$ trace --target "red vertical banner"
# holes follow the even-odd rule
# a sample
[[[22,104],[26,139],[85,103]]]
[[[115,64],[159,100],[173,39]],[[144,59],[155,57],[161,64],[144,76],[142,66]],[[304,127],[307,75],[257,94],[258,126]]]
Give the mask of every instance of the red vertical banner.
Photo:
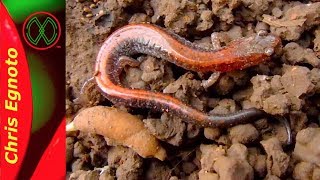
[[[49,177],[52,179],[57,180],[61,180],[65,179],[66,169],[67,168],[63,165],[65,164],[66,153],[63,153],[66,151],[65,144],[65,129],[66,125],[65,122],[65,118],[60,124],[54,135],[47,148],[43,154],[31,178],[33,180],[41,180],[46,179]],[[54,167],[54,171],[49,171],[47,170],[53,167]]]
[[[2,3],[0,3],[0,18],[1,16],[0,27],[0,76],[0,179],[10,180],[16,178],[20,170],[27,148],[31,131],[32,117],[32,101],[31,86],[29,70],[27,61],[23,46],[20,39],[19,35],[14,23]]]

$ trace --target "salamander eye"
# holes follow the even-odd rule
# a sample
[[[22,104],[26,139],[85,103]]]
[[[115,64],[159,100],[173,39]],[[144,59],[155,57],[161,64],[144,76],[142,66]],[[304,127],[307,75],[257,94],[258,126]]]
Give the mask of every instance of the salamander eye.
[[[274,48],[269,48],[265,49],[265,54],[268,54],[266,55],[271,56],[274,52]]]
[[[267,36],[268,34],[269,33],[265,30],[259,30],[257,34],[259,35],[257,36]]]

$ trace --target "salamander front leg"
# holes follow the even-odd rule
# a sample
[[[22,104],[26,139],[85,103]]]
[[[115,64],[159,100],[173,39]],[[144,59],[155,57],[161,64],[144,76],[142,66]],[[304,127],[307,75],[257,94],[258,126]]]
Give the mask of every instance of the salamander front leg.
[[[208,88],[217,82],[221,74],[221,72],[213,72],[207,80],[202,80],[201,85],[206,89]]]

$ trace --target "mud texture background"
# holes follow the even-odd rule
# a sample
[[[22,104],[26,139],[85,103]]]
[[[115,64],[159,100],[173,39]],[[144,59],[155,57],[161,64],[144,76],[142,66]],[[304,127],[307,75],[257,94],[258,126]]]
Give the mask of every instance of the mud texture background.
[[[144,55],[139,56],[143,61],[140,66],[135,68],[129,67],[125,69],[122,82],[126,87],[145,89],[169,94],[204,112],[216,114],[226,114],[251,107],[260,108],[271,114],[285,116],[291,125],[293,137],[293,144],[286,147],[287,136],[283,124],[265,119],[261,119],[250,124],[238,125],[228,129],[202,128],[183,122],[179,117],[153,112],[149,110],[125,107],[120,108],[140,117],[146,128],[160,141],[167,151],[169,157],[163,162],[150,158],[144,159],[127,147],[117,146],[108,146],[104,138],[98,135],[79,132],[69,133],[66,139],[67,147],[67,161],[68,179],[168,179],[172,180],[181,179],[219,179],[223,180],[244,179],[320,179],[320,58],[320,3],[316,0],[308,1],[255,0],[67,0],[67,65],[66,106],[68,121],[72,121],[73,117],[83,108],[99,105],[112,106],[112,104],[101,95],[94,84],[89,84],[80,91],[84,83],[93,76],[93,70],[97,54],[102,43],[113,31],[127,24],[140,23],[156,24],[176,33],[195,43],[207,48],[212,48],[211,37],[215,37],[215,45],[225,46],[232,40],[255,33],[262,29],[282,37],[283,48],[269,61],[246,70],[222,73],[216,82],[205,82],[210,75],[187,71],[165,61]]]

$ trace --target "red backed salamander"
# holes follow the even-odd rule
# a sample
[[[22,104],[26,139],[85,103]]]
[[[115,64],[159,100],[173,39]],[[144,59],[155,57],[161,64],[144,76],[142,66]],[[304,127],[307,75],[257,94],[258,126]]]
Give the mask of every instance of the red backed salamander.
[[[241,69],[253,66],[265,61],[270,58],[276,47],[281,46],[281,41],[278,37],[264,33],[259,33],[255,35],[237,40],[227,46],[217,50],[205,50],[186,40],[157,26],[146,24],[138,24],[136,25],[128,25],[114,32],[104,43],[101,48],[97,57],[95,72],[95,78],[98,86],[105,97],[115,104],[122,104],[128,106],[153,109],[168,112],[176,116],[180,117],[185,121],[207,127],[221,127],[232,126],[236,124],[248,122],[255,119],[267,116],[264,111],[254,108],[246,109],[233,114],[223,115],[209,115],[191,107],[179,100],[166,94],[137,89],[130,89],[122,86],[119,79],[120,73],[124,63],[132,65],[140,63],[136,60],[128,58],[122,58],[139,53],[143,53],[167,60],[185,69],[198,72],[212,72],[217,71],[224,72]]]

